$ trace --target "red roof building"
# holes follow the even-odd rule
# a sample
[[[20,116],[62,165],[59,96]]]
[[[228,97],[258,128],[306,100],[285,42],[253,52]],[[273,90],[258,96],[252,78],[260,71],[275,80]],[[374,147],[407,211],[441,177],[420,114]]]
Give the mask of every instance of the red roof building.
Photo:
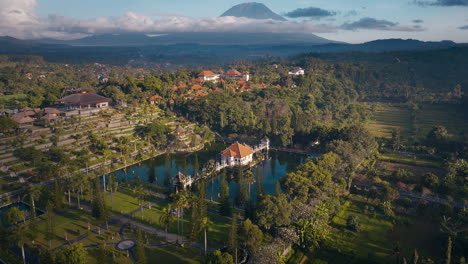
[[[221,155],[222,163],[224,163],[228,165],[229,166],[233,166],[246,165],[253,161],[253,156],[254,152],[253,150],[250,146],[236,142],[222,152]]]

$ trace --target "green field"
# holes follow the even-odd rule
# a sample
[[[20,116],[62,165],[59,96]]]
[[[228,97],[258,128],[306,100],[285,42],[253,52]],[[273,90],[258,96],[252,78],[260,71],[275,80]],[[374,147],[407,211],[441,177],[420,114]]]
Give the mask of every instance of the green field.
[[[225,242],[227,238],[230,220],[227,218],[212,213],[208,213],[209,224],[208,237],[208,242],[209,246],[216,246]],[[161,230],[165,230],[164,226],[159,223],[159,220],[162,214],[162,210],[168,206],[169,202],[167,201],[154,198],[152,202],[157,201],[151,208],[152,209],[144,208],[143,213],[138,212],[131,216],[133,220],[149,225]],[[126,189],[113,194],[114,204],[113,213],[118,214],[122,213],[125,214],[139,208],[137,199],[132,196]],[[185,216],[180,219],[180,232],[185,236],[187,236],[190,228],[190,210],[186,210]],[[170,226],[168,230],[169,233],[178,234],[178,229],[177,220],[175,217],[173,222]],[[111,197],[106,195],[106,201],[109,207],[111,203]],[[149,203],[149,201],[144,201],[143,205]]]
[[[89,235],[79,242],[85,245],[107,242],[118,242],[118,227],[109,226],[109,230],[102,230],[100,235],[94,233],[88,230],[88,223],[90,223],[90,230],[97,228],[97,224],[96,219],[91,216],[90,213],[84,210],[79,210],[71,209],[62,214],[58,214],[54,216],[53,220],[55,228],[55,235],[53,240],[51,240],[51,245],[53,249],[66,243],[65,236],[66,232],[69,241],[83,234]],[[48,240],[46,238],[46,222],[43,222],[37,225],[37,236],[34,240],[35,245],[39,244],[45,247],[49,246]],[[42,215],[39,219],[42,220],[46,218]],[[111,239],[111,234],[114,234],[114,240]]]
[[[416,119],[412,121],[411,111],[407,105],[377,104],[377,109],[372,119],[367,126],[376,137],[391,138],[392,132],[399,128],[402,134],[407,140],[413,136],[417,139],[424,138],[431,129],[435,126],[441,125],[446,127],[451,134],[456,137],[460,136],[463,131],[468,131],[468,117],[464,116],[459,106],[453,105],[434,105],[428,104],[420,105],[420,110],[416,112]]]
[[[429,222],[416,219],[411,219],[411,223],[400,224],[396,224],[390,219],[383,215],[378,209],[372,210],[365,210],[371,206],[360,197],[354,196],[345,202],[340,211],[332,220],[332,224],[333,228],[330,239],[316,252],[307,256],[304,263],[313,263],[312,261],[318,259],[337,264],[346,263],[350,264],[365,263],[395,263],[395,258],[392,254],[396,244],[400,245],[402,256],[409,257],[415,248],[418,250],[420,256],[429,257],[436,261],[440,254],[440,249],[438,249],[437,239],[440,233],[438,222]],[[349,215],[354,215],[358,217],[361,225],[361,231],[357,233],[346,228],[346,221]],[[405,217],[397,216],[397,219],[403,222],[409,220]]]
[[[379,155],[379,159],[385,161],[415,166],[425,167],[436,168],[440,168],[443,166],[443,162],[439,160],[430,159],[426,157],[420,157],[416,155],[410,156],[405,156],[397,154],[385,153],[384,155],[383,153]]]

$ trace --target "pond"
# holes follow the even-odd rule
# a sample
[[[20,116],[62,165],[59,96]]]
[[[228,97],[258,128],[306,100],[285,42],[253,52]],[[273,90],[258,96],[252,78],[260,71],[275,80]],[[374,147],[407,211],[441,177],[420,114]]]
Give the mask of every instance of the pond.
[[[4,224],[3,217],[4,219],[4,214],[13,207],[17,207],[19,209],[23,211],[25,211],[27,218],[26,216],[27,221],[31,216],[31,212],[30,205],[27,204],[23,202],[18,202],[20,203],[13,203],[11,204],[0,208],[0,225],[5,226],[3,227],[8,227],[8,225]],[[43,211],[39,210],[36,206],[36,216],[43,214]]]
[[[171,178],[180,171],[185,174],[194,175],[194,169],[197,158],[200,170],[210,159],[219,159],[220,152],[229,146],[221,143],[215,143],[210,146],[196,153],[184,154],[165,154],[145,161],[140,164],[136,164],[116,172],[117,176],[119,182],[127,182],[135,179],[151,183],[160,186],[167,187],[171,187]],[[276,191],[276,184],[278,180],[304,162],[308,156],[307,155],[290,153],[279,151],[270,150],[268,153],[268,158],[251,169],[256,179],[258,175],[261,175],[261,181],[265,194],[275,195]],[[219,187],[220,181],[218,177],[207,183],[207,199],[218,200]],[[237,182],[229,182],[231,198],[234,198],[237,188]],[[251,198],[255,200],[256,194],[256,184],[251,184]],[[228,180],[232,173],[228,173]]]

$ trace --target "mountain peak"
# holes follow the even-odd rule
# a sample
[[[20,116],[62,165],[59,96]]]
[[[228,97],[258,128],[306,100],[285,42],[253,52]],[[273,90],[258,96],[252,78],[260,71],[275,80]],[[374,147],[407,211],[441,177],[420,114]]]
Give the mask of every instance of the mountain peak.
[[[279,15],[275,13],[262,3],[250,2],[249,3],[245,3],[234,6],[222,14],[221,17],[225,16],[244,17],[255,19],[271,19],[276,20],[285,21],[286,19]]]

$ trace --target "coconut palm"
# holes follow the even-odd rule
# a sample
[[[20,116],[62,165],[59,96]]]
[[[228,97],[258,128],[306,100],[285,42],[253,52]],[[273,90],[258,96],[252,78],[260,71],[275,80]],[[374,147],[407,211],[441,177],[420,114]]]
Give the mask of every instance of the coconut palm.
[[[32,216],[35,217],[36,217],[36,213],[35,200],[36,200],[40,197],[42,190],[42,186],[40,185],[36,185],[34,186],[30,186],[27,191],[31,201],[32,211]]]
[[[184,192],[179,192],[175,194],[174,193],[175,205],[177,212],[178,228],[178,232],[180,235],[180,217],[182,212],[183,214],[183,210],[189,206],[189,199],[186,193]],[[183,231],[183,225],[182,227],[182,233]]]
[[[171,223],[173,222],[174,218],[174,216],[172,212],[172,207],[173,206],[169,205],[167,207],[162,209],[163,214],[161,215],[159,219],[159,223],[165,227],[165,231],[168,232],[168,228]]]
[[[201,228],[204,232],[204,245],[205,257],[207,253],[207,231],[209,227],[209,224],[208,217],[203,217],[201,224]]]

